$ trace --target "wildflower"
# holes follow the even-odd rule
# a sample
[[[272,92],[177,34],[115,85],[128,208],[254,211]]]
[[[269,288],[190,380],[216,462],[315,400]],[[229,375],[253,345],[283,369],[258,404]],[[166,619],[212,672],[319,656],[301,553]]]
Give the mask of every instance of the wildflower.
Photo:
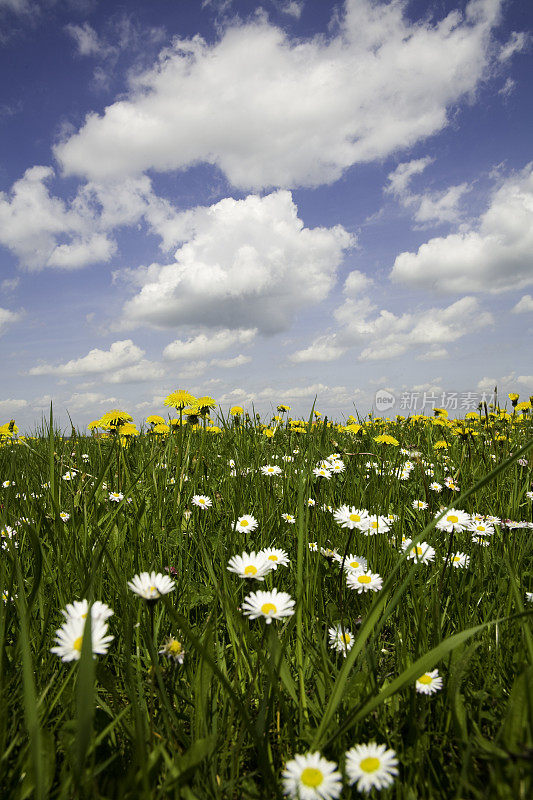
[[[316,501],[312,498],[308,498],[307,503],[308,507],[313,507],[316,505]]]
[[[313,753],[300,754],[288,762],[282,774],[283,782],[283,793],[293,800],[332,800],[340,796],[342,789],[342,779],[336,763],[328,761],[317,752]]]
[[[10,488],[8,487],[13,486],[16,484],[12,481],[7,480],[2,483],[2,488]]]
[[[530,592],[526,591],[525,593],[525,597],[527,602],[533,603],[533,592]]]
[[[481,536],[472,536],[472,541],[477,544],[486,547],[488,547],[490,542]]]
[[[268,573],[273,567],[272,561],[268,560],[263,553],[256,553],[253,550],[250,554],[243,552],[241,556],[237,555],[230,558],[227,569],[239,575],[239,577],[249,579],[264,580],[264,575]]]
[[[279,565],[286,566],[290,565],[290,560],[286,551],[282,549],[274,548],[265,548],[257,555],[263,555],[267,560],[271,562],[271,568],[276,570]]]
[[[429,489],[432,491],[439,493],[442,491],[442,486],[440,483],[436,482],[431,482],[433,483],[429,484]]]
[[[197,506],[205,510],[212,506],[212,502],[210,498],[206,496],[200,495],[194,495],[192,499],[192,504]]]
[[[287,513],[283,513],[281,516],[286,522],[290,524],[294,524],[295,522],[295,516]]]
[[[434,445],[434,449],[438,450],[439,449],[446,449],[449,447],[448,443],[444,440],[438,440]]]
[[[435,693],[442,688],[443,679],[439,677],[437,668],[435,670],[425,673],[416,680],[415,687],[417,692],[420,693],[430,695]]]
[[[343,461],[339,459],[335,460],[329,461],[329,468],[332,473],[342,473],[345,469],[345,465]]]
[[[89,461],[89,455],[85,453],[84,452],[81,456],[82,460],[85,462]]]
[[[452,508],[450,508],[442,518],[436,524],[436,528],[450,533],[453,532],[460,532],[466,530],[470,523],[470,517],[466,512]]]
[[[309,542],[308,545],[309,549],[313,552],[317,552],[318,550],[318,546],[317,542]]]
[[[4,604],[8,602],[14,602],[15,598],[19,597],[17,596],[19,595],[12,595],[6,590],[1,590],[1,597]]]
[[[525,497],[528,499],[533,501],[533,491],[528,491],[525,493]]]
[[[313,473],[317,478],[320,477],[324,478],[327,480],[331,478],[331,471],[328,469],[324,467],[318,467],[313,469]]]
[[[343,527],[350,529],[357,528],[361,530],[365,528],[367,518],[369,516],[367,511],[344,505],[333,513],[334,520]]]
[[[399,441],[391,435],[385,434],[381,434],[373,439],[378,443],[389,444],[395,446],[399,446]]]
[[[109,493],[109,500],[113,502],[120,502],[124,497],[123,493],[117,492],[113,492]]]
[[[176,663],[183,664],[185,655],[185,652],[180,641],[171,636],[170,635],[162,648],[157,652],[175,661]]]
[[[354,637],[352,633],[349,629],[345,628],[343,633],[342,625],[338,624],[328,629],[330,647],[338,652],[342,652],[346,658],[346,656],[348,651],[352,648],[354,641]]]
[[[481,521],[472,522],[468,529],[478,536],[492,536],[494,533],[494,527],[491,525]]]
[[[374,788],[379,790],[389,786],[394,782],[394,777],[398,774],[396,752],[391,749],[387,749],[385,745],[379,745],[372,743],[356,745],[346,753],[346,770],[350,785],[357,784],[358,792],[368,792]]]
[[[86,621],[84,618],[69,617],[62,627],[56,631],[55,641],[57,645],[51,648],[51,652],[57,654],[65,662],[79,660],[81,653]],[[114,637],[107,634],[107,624],[101,620],[91,620],[91,638],[93,655],[106,655],[110,643]]]
[[[470,558],[467,554],[460,552],[456,552],[451,558],[451,565],[456,568],[467,568],[470,562]]]
[[[149,601],[154,601],[158,599],[163,595],[173,591],[175,587],[175,583],[167,576],[152,571],[151,573],[143,572],[137,575],[130,581],[127,582],[130,589],[141,597]]]
[[[233,416],[239,416],[243,414],[244,414],[244,410],[242,407],[238,406],[233,406],[232,408],[231,406],[229,413]]]
[[[344,560],[344,570],[349,573],[360,571],[365,571],[367,568],[367,560],[363,557],[358,556],[354,554],[349,554]],[[336,560],[342,565],[343,561],[343,556],[338,556]]]
[[[85,599],[68,604],[66,608],[61,612],[67,620],[72,619],[87,619],[89,608],[88,600]],[[100,621],[104,622],[115,612],[106,604],[96,600],[91,607],[91,618],[93,621]]]
[[[428,508],[428,503],[424,501],[420,500],[413,500],[412,504],[412,508],[416,510],[424,510]]]
[[[66,512],[63,511],[59,513],[59,515],[60,519],[64,522],[68,521],[70,518],[70,514]]]
[[[197,399],[190,393],[185,390],[178,390],[171,393],[165,398],[164,405],[176,408],[177,410],[182,409],[189,405],[193,404]]]
[[[388,521],[384,516],[374,515],[368,515],[364,520],[364,527],[359,528],[369,535],[374,535],[378,533],[386,533],[390,529],[390,525]]]
[[[77,476],[77,472],[73,470],[69,471],[67,471],[62,477],[62,479],[66,481],[70,481]]]
[[[276,465],[264,465],[261,469],[262,474],[271,476],[274,475],[280,475],[282,471],[280,467]]]
[[[346,579],[348,588],[355,590],[360,594],[360,593],[368,591],[377,591],[382,588],[383,580],[379,574],[375,574],[365,570],[347,572]]]
[[[267,624],[271,623],[272,619],[280,619],[287,616],[293,616],[295,602],[288,593],[280,592],[275,588],[271,591],[259,591],[252,593],[245,598],[242,609],[244,614],[252,620],[261,616],[264,617]]]
[[[249,531],[253,531],[257,528],[258,524],[257,520],[253,516],[249,515],[242,515],[234,524],[234,530],[241,532]]]
[[[435,556],[435,550],[426,542],[421,542],[411,547],[411,540],[407,539],[402,545],[403,551],[408,550],[409,552],[407,557],[419,563],[428,563],[434,560]]]

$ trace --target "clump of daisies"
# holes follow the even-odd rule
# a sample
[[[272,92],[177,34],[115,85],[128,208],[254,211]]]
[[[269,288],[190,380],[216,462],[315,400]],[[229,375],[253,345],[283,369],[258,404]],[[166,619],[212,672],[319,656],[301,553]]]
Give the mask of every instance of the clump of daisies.
[[[62,610],[65,620],[61,628],[57,629],[55,640],[56,646],[51,648],[51,652],[59,656],[64,663],[80,659],[86,627],[86,622],[89,615],[89,602],[85,599],[67,605],[66,609]],[[97,601],[90,606],[91,612],[91,643],[93,656],[106,654],[110,644],[114,637],[108,634],[107,620],[113,615],[113,611],[104,603]]]

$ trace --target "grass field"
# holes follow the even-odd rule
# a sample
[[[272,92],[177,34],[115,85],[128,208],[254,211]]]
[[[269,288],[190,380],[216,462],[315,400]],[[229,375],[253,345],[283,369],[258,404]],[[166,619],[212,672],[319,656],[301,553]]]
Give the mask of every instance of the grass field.
[[[356,797],[365,792],[387,798],[530,798],[533,791],[533,636],[531,614],[533,594],[532,459],[533,422],[530,404],[514,401],[507,411],[483,408],[465,420],[451,421],[446,416],[355,420],[334,424],[310,412],[309,419],[289,421],[287,410],[264,422],[237,412],[209,420],[205,408],[179,410],[173,425],[154,418],[138,433],[125,414],[111,413],[88,435],[61,436],[51,419],[35,436],[17,437],[14,425],[0,427],[0,526],[2,530],[0,628],[0,795],[6,798],[204,798]],[[106,619],[103,607],[65,609],[82,599],[106,604],[114,613]],[[137,574],[159,573],[137,581],[137,592],[129,584]],[[352,749],[373,743],[386,746],[381,751]]]

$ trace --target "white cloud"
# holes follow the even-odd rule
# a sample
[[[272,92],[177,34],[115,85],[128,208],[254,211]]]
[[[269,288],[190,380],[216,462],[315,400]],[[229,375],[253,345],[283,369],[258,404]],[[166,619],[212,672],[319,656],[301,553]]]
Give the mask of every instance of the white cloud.
[[[163,352],[163,357],[168,360],[176,360],[180,359],[187,360],[204,358],[209,355],[221,352],[237,344],[241,345],[251,343],[257,334],[257,328],[235,330],[224,329],[210,335],[206,334],[199,334],[184,341],[178,339],[166,346]]]
[[[533,312],[533,298],[530,294],[526,294],[519,300],[517,304],[513,307],[512,312],[516,314],[531,312]]]
[[[129,366],[138,364],[145,352],[135,345],[131,339],[113,342],[109,350],[105,351],[97,348],[93,349],[84,357],[71,360],[66,363],[55,366],[48,364],[43,364],[33,367],[29,370],[29,375],[46,375],[73,376],[99,374],[123,369]]]
[[[533,283],[533,163],[527,165],[521,172],[508,178],[493,194],[488,209],[480,218],[476,228],[432,239],[421,245],[416,253],[406,251],[397,256],[391,274],[392,280],[420,288],[459,293],[481,291],[488,291],[494,293],[523,288]]]
[[[17,277],[10,279],[4,279],[0,284],[0,289],[4,292],[9,292],[13,291],[18,287],[20,279]]]
[[[331,386],[321,383],[316,383],[305,386],[300,386],[283,389],[271,386],[255,391],[250,391],[238,388],[221,395],[219,399],[220,404],[225,403],[266,401],[277,402],[296,402],[302,399],[312,399],[316,394],[318,403],[327,403],[328,406],[349,403],[361,395],[361,391],[357,389],[351,390],[344,386]]]
[[[377,4],[369,0],[347,0],[336,35],[290,40],[287,34],[269,22],[264,14],[247,25],[235,20],[212,45],[198,36],[191,39],[176,38],[153,67],[132,80],[129,94],[107,107],[102,115],[90,113],[81,129],[56,146],[55,153],[65,173],[82,175],[98,180],[141,173],[147,170],[172,171],[203,161],[218,166],[233,185],[247,190],[271,187],[315,186],[336,180],[351,165],[385,157],[442,130],[448,123],[448,111],[466,96],[470,98],[481,80],[488,78],[494,56],[491,33],[498,20],[501,0],[474,0],[468,3],[464,15],[455,10],[438,22],[407,20],[402,3]]]
[[[291,16],[296,19],[299,19],[301,15],[303,10],[304,4],[302,0],[279,0],[276,4],[279,8],[281,12]]]
[[[35,8],[34,4],[26,0],[0,0],[0,8],[5,8],[16,13],[28,13]]]
[[[372,285],[373,280],[363,273],[358,270],[353,270],[347,275],[343,288],[343,292],[346,296],[355,298],[355,297],[368,289]]]
[[[198,360],[200,361],[191,362],[184,365],[180,371],[179,376],[180,379],[187,380],[200,376],[204,373],[208,366],[208,362],[204,360]]]
[[[16,312],[0,307],[0,335],[11,324],[15,323],[21,319],[23,315],[23,311]]]
[[[0,192],[0,244],[10,249],[27,269],[37,271],[49,266],[64,269],[75,269],[94,263],[109,260],[116,250],[116,244],[107,237],[93,211],[83,197],[87,189],[82,189],[70,206],[62,200],[50,194],[46,184],[54,178],[54,170],[45,166],[35,166],[26,170],[23,177],[14,183],[10,193]]]
[[[531,37],[529,33],[521,32],[512,32],[506,44],[502,46],[498,58],[502,62],[508,61],[515,54],[521,52],[526,49],[531,40]]]
[[[28,407],[28,401],[24,399],[18,399],[13,398],[9,399],[0,400],[0,412],[3,414],[12,413],[24,408]]]
[[[427,361],[436,360],[446,358],[450,355],[449,354],[445,347],[440,347],[437,345],[433,345],[430,349],[422,353],[417,356],[417,360],[422,361]]]
[[[104,394],[96,392],[77,392],[72,394],[70,398],[63,404],[70,410],[77,410],[77,411],[96,406],[107,405],[112,405],[117,403],[117,397],[106,397]]]
[[[252,361],[251,357],[241,354],[235,357],[224,359],[214,359],[209,363],[213,366],[217,366],[223,368],[234,368],[242,366]]]
[[[209,207],[199,207],[183,213],[180,218],[182,244],[175,255],[175,262],[164,266],[156,264],[128,273],[142,287],[139,293],[124,305],[123,327],[142,323],[162,327],[193,325],[214,328],[246,329],[256,327],[260,332],[269,334],[287,329],[299,311],[324,299],[332,288],[343,251],[352,246],[356,240],[342,227],[307,229],[298,217],[290,192],[281,190],[262,197],[251,195],[241,200],[227,198]],[[180,350],[181,343],[170,350],[174,358]]]
[[[517,382],[527,387],[531,394],[532,392],[533,394],[533,375],[528,376],[522,375],[517,377]]]
[[[117,370],[114,370],[105,374],[102,379],[105,382],[115,384],[129,383],[148,382],[159,379],[165,376],[165,370],[161,365],[142,358],[138,363],[127,366]]]
[[[108,45],[100,40],[97,33],[87,21],[81,25],[71,24],[65,25],[65,30],[73,39],[77,46],[78,54],[82,56],[91,56],[106,57],[115,50]]]
[[[346,352],[346,347],[336,345],[337,338],[335,334],[318,336],[307,348],[297,351],[289,356],[289,360],[296,363],[303,363],[315,361],[320,362],[327,362],[336,360]]]
[[[385,193],[394,195],[403,207],[411,209],[417,222],[422,224],[430,222],[436,223],[451,222],[457,221],[459,217],[459,203],[464,194],[470,189],[467,183],[451,186],[444,190],[421,193],[414,193],[410,191],[410,184],[413,177],[423,172],[429,164],[433,163],[434,159],[426,157],[399,164],[388,176],[388,182],[385,188]]]

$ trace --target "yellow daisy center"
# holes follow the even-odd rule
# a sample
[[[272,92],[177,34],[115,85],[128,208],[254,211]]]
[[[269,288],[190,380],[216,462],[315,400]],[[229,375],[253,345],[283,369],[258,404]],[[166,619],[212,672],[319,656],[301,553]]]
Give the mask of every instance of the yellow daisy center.
[[[427,685],[431,684],[433,679],[430,675],[426,673],[421,676],[418,680],[418,682],[422,684]]]
[[[418,555],[422,555],[423,553],[423,549],[419,546],[417,546],[416,549],[416,554]]]
[[[377,521],[373,521],[371,524],[372,529],[373,528],[377,528],[378,527],[378,523]]]
[[[351,640],[351,636],[347,633],[343,635],[345,636],[340,637],[343,639],[344,643],[348,644]]]
[[[453,561],[456,562],[460,561],[461,559],[461,557],[456,555],[456,556],[453,557]]]
[[[360,515],[354,514],[350,514],[349,519],[354,522],[360,521]]]
[[[306,767],[302,772],[300,779],[302,784],[308,787],[316,787],[320,786],[323,781],[324,777],[322,772],[318,768],[310,767]]]
[[[261,607],[261,612],[266,615],[270,614],[272,612],[276,613],[277,609],[276,606],[272,603],[270,602],[266,602],[268,603],[264,603]]]
[[[157,589],[155,586],[150,586],[149,588],[149,592],[152,593],[157,593],[158,590]]]
[[[83,638],[84,637],[80,636],[73,643],[73,648],[77,651],[81,653],[82,643]]]
[[[458,522],[459,520],[459,518],[455,515],[450,515],[447,517],[447,521],[450,522],[454,524]]]
[[[249,524],[247,520],[245,519],[244,519],[240,521],[241,526],[245,527],[246,526]]]
[[[361,769],[365,772],[369,773],[374,772],[379,768],[380,764],[380,760],[375,757],[367,757],[362,759],[359,765]]]
[[[247,574],[255,575],[257,572],[257,568],[253,565],[247,565],[244,570],[244,574],[249,575]]]
[[[275,561],[279,560],[278,559],[277,555],[273,554],[268,557],[268,560]]]
[[[180,642],[176,640],[172,640],[168,645],[167,647],[168,651],[174,655],[181,653],[182,647]]]
[[[359,567],[359,562],[357,561],[353,561],[351,562],[350,562],[349,566],[355,569]]]
[[[371,582],[371,577],[368,575],[362,575],[358,576],[358,582],[365,584],[367,584]]]

